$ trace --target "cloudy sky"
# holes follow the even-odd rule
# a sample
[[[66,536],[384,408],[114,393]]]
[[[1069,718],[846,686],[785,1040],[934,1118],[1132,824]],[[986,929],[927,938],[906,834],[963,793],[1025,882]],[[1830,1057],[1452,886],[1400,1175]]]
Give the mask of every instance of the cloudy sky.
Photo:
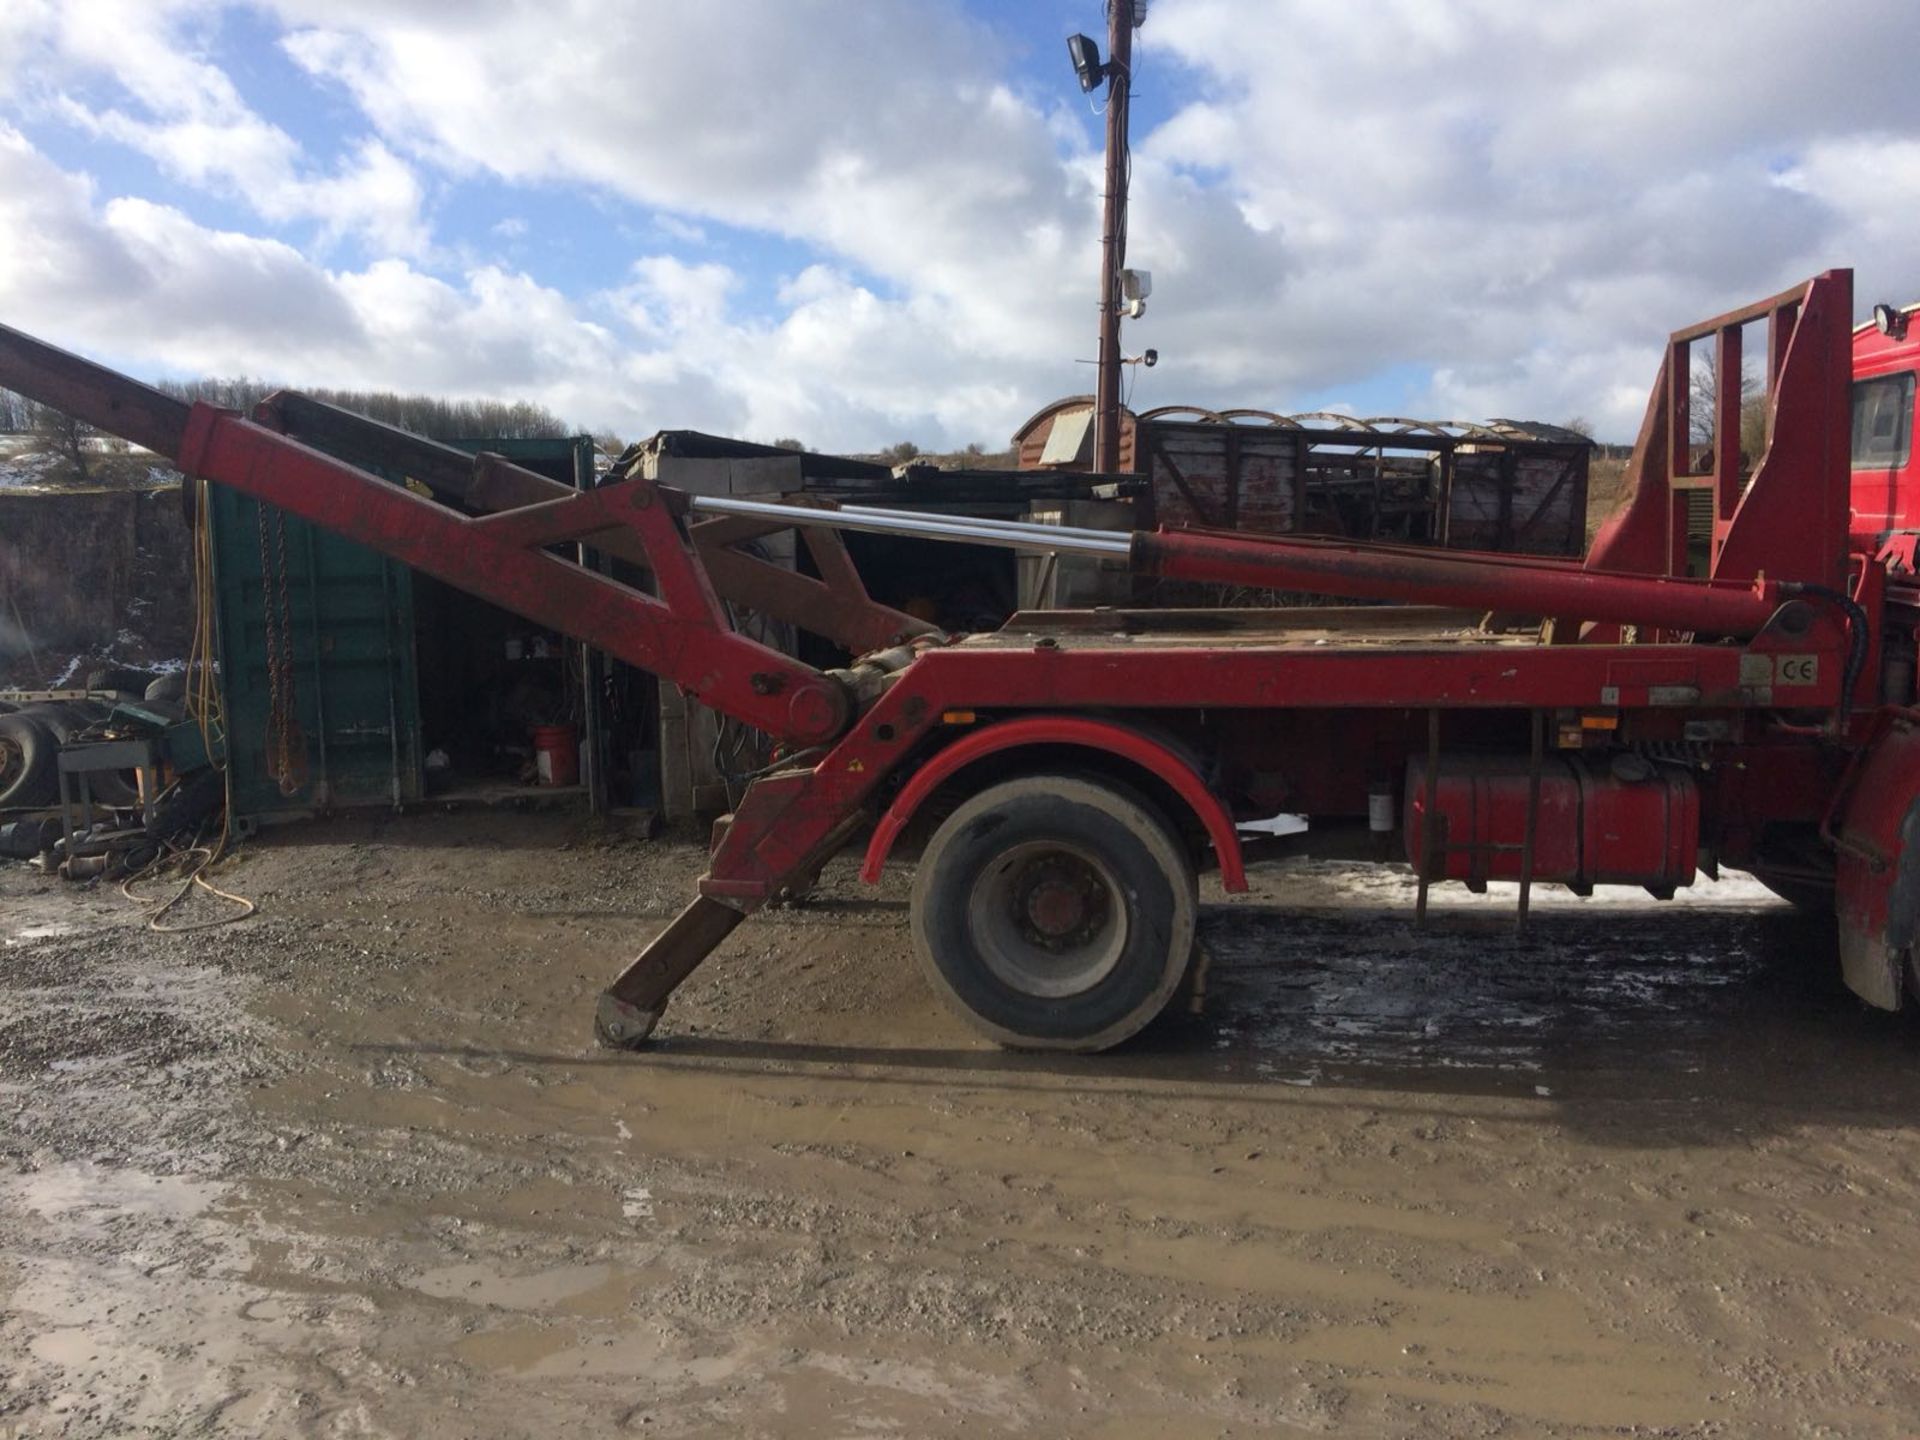
[[[1062,37],[1104,31],[1102,0],[0,0],[0,320],[147,375],[246,374],[290,383],[535,399],[582,426],[634,435],[678,425],[836,447],[998,445],[1040,403],[1091,387],[1102,121],[1071,81]],[[1154,272],[1155,296],[1125,345],[1159,349],[1161,366],[1138,374],[1133,402],[1348,409],[1364,414],[1592,419],[1604,436],[1631,438],[1666,331],[1836,264],[1857,268],[1860,301],[1920,299],[1920,5],[1908,0],[1155,0],[1137,42],[1131,263]]]

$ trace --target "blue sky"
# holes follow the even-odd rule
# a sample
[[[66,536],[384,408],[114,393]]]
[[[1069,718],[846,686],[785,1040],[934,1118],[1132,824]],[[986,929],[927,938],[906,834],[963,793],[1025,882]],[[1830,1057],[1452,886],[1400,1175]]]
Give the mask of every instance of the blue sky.
[[[0,319],[150,374],[252,373],[290,382],[533,398],[582,425],[630,435],[681,425],[858,450],[909,437],[926,446],[997,445],[1038,405],[1090,384],[1101,118],[1072,81],[1063,38],[1074,29],[1105,39],[1100,0],[785,0],[683,5],[660,0],[258,0],[8,0],[0,25]],[[1155,297],[1125,343],[1161,351],[1134,401],[1468,418],[1587,418],[1613,439],[1632,435],[1665,331],[1835,264],[1859,267],[1861,301],[1920,298],[1920,262],[1906,217],[1920,198],[1920,116],[1897,36],[1920,32],[1910,0],[1842,0],[1821,8],[1754,0],[1729,27],[1703,7],[1620,0],[1563,8],[1504,0],[1154,0],[1138,39],[1132,263],[1155,273]]]

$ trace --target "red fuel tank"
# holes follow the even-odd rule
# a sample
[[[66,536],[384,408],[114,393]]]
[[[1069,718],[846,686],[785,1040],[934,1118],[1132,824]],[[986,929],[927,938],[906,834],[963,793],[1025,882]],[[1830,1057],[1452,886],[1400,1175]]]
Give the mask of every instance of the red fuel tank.
[[[1534,848],[1533,879],[1581,887],[1603,883],[1640,885],[1661,893],[1692,883],[1699,839],[1699,794],[1690,771],[1625,753],[1613,760],[1552,756],[1543,762]],[[1444,755],[1440,758],[1434,808],[1439,818],[1439,859],[1431,878],[1469,881],[1518,880],[1522,874],[1529,792],[1528,763],[1523,757]],[[1417,870],[1423,863],[1427,837],[1426,760],[1422,756],[1409,762],[1404,805],[1406,854]]]

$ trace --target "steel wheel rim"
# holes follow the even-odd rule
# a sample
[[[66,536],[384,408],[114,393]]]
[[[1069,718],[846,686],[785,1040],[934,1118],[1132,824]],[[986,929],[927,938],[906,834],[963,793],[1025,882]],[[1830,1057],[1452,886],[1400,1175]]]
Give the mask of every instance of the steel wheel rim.
[[[1090,850],[1067,841],[1047,840],[1020,843],[998,856],[980,873],[967,897],[966,921],[973,944],[990,973],[1011,990],[1040,999],[1061,999],[1094,989],[1115,970],[1127,945],[1129,925],[1121,888],[1111,868]]]

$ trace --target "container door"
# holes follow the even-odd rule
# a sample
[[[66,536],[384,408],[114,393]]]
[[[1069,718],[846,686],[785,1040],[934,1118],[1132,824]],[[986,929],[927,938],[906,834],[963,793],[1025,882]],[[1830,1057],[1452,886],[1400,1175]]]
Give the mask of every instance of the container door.
[[[238,815],[412,801],[423,794],[411,576],[406,567],[221,486],[209,486],[222,673],[227,710],[234,810]]]

